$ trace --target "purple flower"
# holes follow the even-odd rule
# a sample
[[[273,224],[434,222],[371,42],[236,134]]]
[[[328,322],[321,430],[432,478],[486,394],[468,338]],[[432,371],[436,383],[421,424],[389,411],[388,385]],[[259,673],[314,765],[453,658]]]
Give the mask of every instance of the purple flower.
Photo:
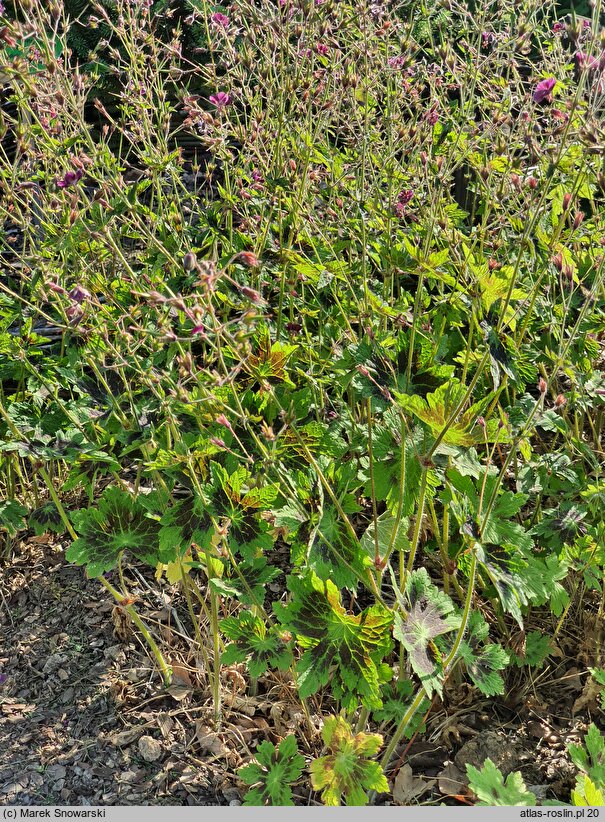
[[[69,293],[69,297],[77,304],[81,304],[91,298],[90,292],[85,288],[79,285],[77,285],[71,289]]]
[[[220,91],[215,94],[209,96],[209,101],[217,107],[217,109],[221,109],[227,106],[231,101],[231,97],[228,93]]]
[[[4,4],[0,1],[0,15],[3,15],[5,11],[5,9]]]
[[[79,181],[83,177],[83,172],[80,168],[74,171],[70,171],[66,172],[63,178],[57,180],[56,183],[57,187],[62,189],[67,188],[73,185]]]
[[[230,22],[228,17],[220,12],[215,12],[211,17],[211,21],[217,26],[225,29],[229,27]]]
[[[544,101],[548,102],[552,102],[552,91],[557,82],[555,77],[551,77],[540,81],[534,89],[532,97],[534,102],[539,103]]]
[[[0,674],[0,685],[4,684],[8,678],[9,677],[5,674]],[[0,2],[0,8],[2,4]],[[3,7],[2,10],[3,12]]]
[[[326,45],[322,43],[318,43],[316,46],[316,51],[317,49],[318,54],[326,56],[329,52],[329,47]]]

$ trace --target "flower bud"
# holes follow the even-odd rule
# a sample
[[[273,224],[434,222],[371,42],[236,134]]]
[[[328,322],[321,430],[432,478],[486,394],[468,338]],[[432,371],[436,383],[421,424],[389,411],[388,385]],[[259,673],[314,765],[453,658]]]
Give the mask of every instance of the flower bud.
[[[241,251],[238,256],[239,261],[245,265],[252,267],[258,267],[260,263],[256,255],[251,252],[247,251]]]
[[[231,431],[233,430],[231,424],[227,418],[224,414],[219,414],[216,420],[217,423],[225,427],[229,430]]]
[[[188,272],[192,271],[197,265],[197,260],[196,255],[192,252],[188,252],[183,258],[182,264],[185,271]]]
[[[547,389],[547,384],[546,380],[542,377],[541,376],[538,383],[538,387],[540,394],[544,395],[546,393]]]

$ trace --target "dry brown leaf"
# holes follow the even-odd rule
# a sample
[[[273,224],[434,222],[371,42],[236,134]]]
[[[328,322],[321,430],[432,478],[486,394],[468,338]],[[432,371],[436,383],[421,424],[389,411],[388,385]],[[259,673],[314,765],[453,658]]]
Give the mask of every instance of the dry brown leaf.
[[[167,690],[167,692],[175,701],[180,702],[185,699],[193,693],[193,688],[184,685],[176,684],[172,684]]]
[[[145,731],[145,726],[137,726],[139,727],[134,727],[121,732],[109,735],[108,740],[113,746],[120,747],[124,747],[129,745],[136,741]]]
[[[132,626],[132,621],[126,610],[118,605],[116,605],[112,610],[111,618],[114,627],[113,630],[114,636],[122,642],[128,641],[132,635],[133,631]]]
[[[145,762],[153,762],[159,759],[162,753],[162,747],[159,741],[148,735],[144,735],[139,739],[138,744],[139,752]]]
[[[418,798],[431,788],[435,783],[434,779],[428,780],[418,777],[414,777],[412,769],[409,764],[405,764],[400,769],[395,780],[393,788],[393,798],[396,804],[404,806],[412,804],[412,801]]]
[[[574,702],[572,709],[572,716],[574,716],[583,709],[587,707],[593,711],[597,709],[599,705],[598,699],[603,687],[590,676],[585,684],[581,694]]]
[[[178,662],[171,662],[172,676],[172,683],[189,687],[192,687],[192,681],[188,669]]]
[[[174,726],[174,721],[170,715],[162,712],[158,714],[156,718],[157,724],[161,732],[163,737],[166,738],[169,736],[170,732]]]
[[[203,752],[208,752],[217,757],[225,757],[229,751],[217,733],[213,731],[205,724],[203,720],[195,720],[195,739]]]
[[[462,737],[474,737],[478,732],[463,723],[456,720],[456,718],[452,718],[443,728],[440,735],[440,742],[448,749],[452,749],[452,737],[458,744],[462,744]]]
[[[453,763],[449,763],[438,776],[438,788],[441,794],[445,796],[456,796],[464,793],[467,787],[468,783],[466,775]]]

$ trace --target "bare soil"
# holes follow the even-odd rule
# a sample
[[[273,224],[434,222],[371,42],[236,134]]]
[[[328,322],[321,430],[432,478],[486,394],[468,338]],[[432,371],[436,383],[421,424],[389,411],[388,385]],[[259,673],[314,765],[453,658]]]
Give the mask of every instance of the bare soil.
[[[289,674],[261,677],[256,695],[250,696],[250,684],[243,666],[232,666],[222,671],[223,713],[220,729],[216,730],[210,689],[202,657],[193,655],[186,606],[177,588],[155,578],[152,572],[135,569],[127,573],[138,611],[162,642],[162,647],[175,672],[172,686],[166,690],[137,634],[98,581],[87,580],[82,569],[65,564],[62,546],[48,537],[28,539],[9,564],[0,569],[0,804],[33,805],[208,805],[241,804],[245,789],[237,778],[237,768],[249,762],[258,743],[266,739],[276,743],[288,733],[296,732],[301,752],[310,759],[321,754],[321,715],[331,708],[310,699],[311,714],[303,715]],[[540,669],[512,669],[506,695],[489,701],[465,685],[448,687],[446,699],[433,705],[423,733],[401,746],[399,758],[391,773],[394,795],[378,798],[382,804],[473,803],[466,789],[465,764],[480,767],[489,756],[506,774],[517,769],[539,797],[568,802],[575,773],[565,746],[582,738],[591,720],[603,728],[603,714],[587,668],[600,662],[601,624],[589,606],[574,631],[557,636],[549,662]],[[305,774],[294,794],[297,804],[320,804]]]

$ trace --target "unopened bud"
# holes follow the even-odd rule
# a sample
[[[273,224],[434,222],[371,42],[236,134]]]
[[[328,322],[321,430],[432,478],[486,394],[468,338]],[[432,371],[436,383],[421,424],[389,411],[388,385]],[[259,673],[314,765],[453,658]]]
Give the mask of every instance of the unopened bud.
[[[224,414],[220,414],[216,419],[216,422],[231,431],[233,430],[231,424],[227,418]]]
[[[241,286],[240,290],[243,295],[255,303],[259,303],[264,302],[260,294],[256,291],[246,286]]]
[[[562,394],[558,394],[554,402],[554,404],[556,408],[560,408],[564,407],[567,403],[567,401],[566,397]]]
[[[542,395],[546,393],[547,389],[547,384],[546,380],[542,377],[540,377],[538,384],[539,391]]]
[[[579,211],[575,215],[573,223],[573,230],[577,230],[583,221],[585,216],[583,212]]]
[[[562,203],[563,207],[563,210],[566,211],[569,207],[572,197],[573,196],[569,193],[565,193]]]
[[[241,251],[238,256],[239,261],[248,266],[253,267],[258,267],[260,263],[256,255],[251,252],[247,251]]]
[[[192,252],[188,252],[184,257],[182,262],[183,268],[187,273],[195,269],[197,262],[196,255]]]

